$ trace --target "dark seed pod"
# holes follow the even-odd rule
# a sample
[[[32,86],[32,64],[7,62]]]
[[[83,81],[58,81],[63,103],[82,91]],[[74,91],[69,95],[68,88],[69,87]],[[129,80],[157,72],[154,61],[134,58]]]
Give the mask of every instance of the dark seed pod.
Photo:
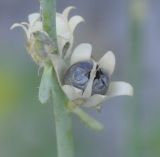
[[[93,67],[93,62],[91,61],[83,61],[85,62],[80,62],[73,65],[68,69],[64,77],[64,84],[69,85],[71,85],[79,89],[85,90],[85,88],[86,88],[90,77],[90,73]]]
[[[64,76],[64,84],[69,85],[71,85],[75,87],[84,91],[86,88],[90,79],[90,73],[92,70],[93,66],[93,62],[91,61],[82,61],[84,62],[79,62],[71,66],[67,71]],[[97,94],[105,95],[107,91],[109,86],[110,80],[109,76],[104,72],[103,71],[102,69],[98,68],[97,67],[96,75],[93,82],[92,89],[92,95]]]

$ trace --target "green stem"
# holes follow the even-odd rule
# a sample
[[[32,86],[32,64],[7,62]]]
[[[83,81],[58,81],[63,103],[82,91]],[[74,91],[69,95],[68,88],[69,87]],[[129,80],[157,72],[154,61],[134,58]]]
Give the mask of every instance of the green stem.
[[[141,53],[143,45],[143,25],[145,14],[146,5],[144,0],[130,0],[130,19],[131,17],[130,24],[130,29],[131,35],[130,33],[131,43],[131,51],[130,58],[131,58],[129,71],[128,73],[130,78],[128,79],[131,80],[133,85],[135,89],[135,93],[134,98],[131,103],[130,101],[131,107],[131,112],[129,113],[132,113],[131,121],[132,127],[131,136],[130,155],[128,156],[133,157],[139,157],[142,155],[141,146],[141,137],[142,139],[141,132],[141,123],[140,119],[141,115],[141,99],[140,95],[141,89],[142,79],[141,59],[142,53]]]
[[[99,122],[93,118],[85,112],[79,107],[74,104],[71,102],[69,102],[68,105],[69,110],[73,113],[78,116],[83,123],[90,128],[94,129],[92,130],[101,131],[103,129],[103,125]]]
[[[40,0],[40,7],[41,15],[43,23],[43,27],[45,30],[49,35],[53,41],[55,46],[57,47],[55,48],[59,47],[57,45],[57,40],[56,25],[56,0]],[[57,52],[58,54],[58,50],[57,48]]]
[[[67,108],[67,105],[68,101],[61,88],[59,85],[54,69],[53,68],[52,82],[52,86],[51,91],[52,89],[52,94],[54,106],[54,112],[56,131],[57,143],[58,157],[74,157],[74,152],[73,137],[72,128],[71,117],[70,113]],[[41,14],[42,17],[44,30],[47,32],[52,39],[56,45],[56,47],[58,47],[57,45],[56,26],[56,0],[40,0]],[[58,48],[57,51],[58,53]]]
[[[56,130],[57,141],[58,153],[58,157],[74,157],[74,152],[73,137],[71,120],[71,116],[70,112],[67,108],[67,105],[68,101],[65,96],[63,92],[59,86],[58,81],[55,76],[55,72],[53,70],[52,85],[52,93],[54,105],[54,111]]]

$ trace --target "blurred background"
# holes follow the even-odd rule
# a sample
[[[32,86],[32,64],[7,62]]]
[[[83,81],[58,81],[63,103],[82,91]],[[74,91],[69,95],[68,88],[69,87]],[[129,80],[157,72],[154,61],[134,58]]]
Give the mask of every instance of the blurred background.
[[[154,0],[75,0],[57,0],[57,11],[60,12],[66,7],[70,5],[76,6],[77,10],[73,11],[70,15],[80,14],[85,18],[86,22],[80,25],[75,34],[76,38],[75,46],[82,42],[88,42],[93,44],[93,53],[99,59],[106,51],[111,50],[115,53],[117,59],[115,72],[112,78],[114,80],[120,80],[129,82],[135,87],[135,93],[134,97],[117,97],[105,103],[101,112],[97,112],[91,109],[86,111],[104,124],[105,128],[102,132],[95,132],[87,128],[81,123],[77,117],[73,116],[73,123],[76,153],[76,157],[148,157],[160,157],[160,70],[160,30],[160,21],[159,17],[160,13],[160,0]],[[40,80],[40,76],[38,76],[38,68],[27,53],[25,47],[25,40],[23,31],[17,29],[13,31],[9,30],[10,26],[15,22],[27,21],[28,14],[34,12],[39,11],[39,4],[38,0],[1,0],[0,3],[0,157],[56,157],[56,143],[54,122],[51,103],[44,105],[40,104],[38,100],[38,88]]]

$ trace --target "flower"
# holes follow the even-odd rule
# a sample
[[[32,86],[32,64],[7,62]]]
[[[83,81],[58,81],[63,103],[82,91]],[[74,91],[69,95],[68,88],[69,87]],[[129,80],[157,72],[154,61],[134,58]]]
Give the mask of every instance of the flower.
[[[66,59],[70,57],[72,51],[71,50],[73,45],[74,37],[73,35],[75,30],[79,23],[84,22],[84,20],[81,16],[77,15],[74,16],[69,19],[69,14],[71,10],[75,9],[75,7],[71,6],[69,7],[68,7],[61,13],[63,14],[57,13],[56,15],[56,19],[57,29],[58,45],[61,58],[62,57]]]
[[[28,18],[28,22],[29,20],[28,24],[27,22],[16,23],[11,26],[11,29],[13,29],[17,27],[21,27],[25,32],[27,37],[27,40],[30,40],[32,33],[33,33],[37,31],[43,31],[43,28],[41,20],[40,15],[39,13],[33,13],[29,15]]]
[[[78,15],[74,16],[69,19],[69,13],[74,7],[70,6],[65,9],[62,13],[56,13],[57,40],[58,42],[58,54],[54,53],[56,49],[55,43],[43,29],[43,24],[42,19],[40,13],[33,13],[28,16],[28,23],[24,22],[18,23],[13,24],[11,28],[21,27],[25,31],[27,39],[27,49],[29,53],[33,59],[38,65],[43,66],[47,60],[51,60],[55,69],[59,83],[65,94],[67,95],[68,99],[76,104],[85,106],[90,107],[96,107],[104,101],[112,97],[122,95],[133,95],[133,87],[129,83],[118,81],[120,82],[111,82],[111,76],[114,70],[115,66],[115,58],[114,54],[110,51],[108,52],[97,62],[91,58],[92,48],[90,44],[83,43],[76,47],[72,54],[72,48],[74,40],[74,36],[73,36],[75,29],[84,19]],[[46,102],[48,98],[50,87],[47,87],[45,98],[42,98],[42,102]],[[43,86],[40,89],[40,96],[43,95]],[[49,76],[51,73],[50,68],[47,72]],[[42,82],[42,86],[44,85],[46,81]]]
[[[41,18],[39,13],[33,13],[28,16],[28,23],[26,22],[16,23],[11,26],[11,29],[13,29],[17,27],[21,27],[24,31],[26,35],[27,39],[27,49],[32,58],[38,65],[43,66],[45,62],[46,58],[47,60],[48,53],[52,53],[54,50],[54,44],[49,36],[43,29]]]
[[[93,47],[89,44],[83,43],[76,47],[72,54],[70,61],[70,67],[66,66],[61,58],[58,58],[52,57],[52,62],[55,68],[58,78],[60,85],[70,101],[74,102],[76,104],[88,107],[96,107],[100,105],[101,103],[110,98],[117,96],[125,95],[132,96],[133,94],[133,88],[129,83],[120,81],[115,81],[111,82],[110,79],[114,71],[116,62],[115,59],[115,55],[110,51],[104,54],[104,56],[97,62],[91,58],[92,48]],[[76,80],[78,82],[73,82]]]
[[[16,23],[11,26],[11,30],[17,27],[21,27],[24,31],[26,35],[27,39],[27,49],[35,62],[40,65],[46,58],[50,53],[54,53],[55,47],[54,43],[53,42],[49,36],[43,29],[42,19],[40,13],[33,13],[28,16],[28,23],[26,22]],[[77,15],[72,17],[69,20],[68,18],[70,11],[75,7],[71,6],[65,9],[60,15],[60,13],[56,13],[56,19],[57,35],[59,52],[61,57],[67,59],[65,58],[69,58],[74,39],[73,35],[74,31],[78,24],[85,20],[82,17]]]

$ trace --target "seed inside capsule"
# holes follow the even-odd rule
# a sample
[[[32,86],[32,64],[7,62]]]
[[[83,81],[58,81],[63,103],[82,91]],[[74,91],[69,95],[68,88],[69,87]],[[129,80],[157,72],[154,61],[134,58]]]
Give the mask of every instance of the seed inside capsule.
[[[90,77],[90,73],[93,67],[93,62],[91,61],[82,61],[84,62],[79,62],[71,66],[67,71],[64,77],[64,84],[71,85],[75,87],[80,89],[85,90],[86,87]]]
[[[90,79],[90,73],[92,70],[93,66],[93,62],[91,61],[82,61],[84,62],[79,62],[71,66],[67,71],[64,76],[64,84],[69,85],[71,85],[75,87],[84,91],[86,88]],[[92,95],[96,94],[100,94],[105,95],[108,89],[110,80],[108,75],[101,69],[97,67],[96,72],[96,74],[93,82],[92,89]]]
[[[100,94],[105,95],[108,89],[110,81],[110,79],[108,75],[108,73],[107,75],[104,71],[103,73],[103,70],[99,68],[98,70],[97,68],[96,76],[93,82],[92,91],[92,95],[96,94]]]

